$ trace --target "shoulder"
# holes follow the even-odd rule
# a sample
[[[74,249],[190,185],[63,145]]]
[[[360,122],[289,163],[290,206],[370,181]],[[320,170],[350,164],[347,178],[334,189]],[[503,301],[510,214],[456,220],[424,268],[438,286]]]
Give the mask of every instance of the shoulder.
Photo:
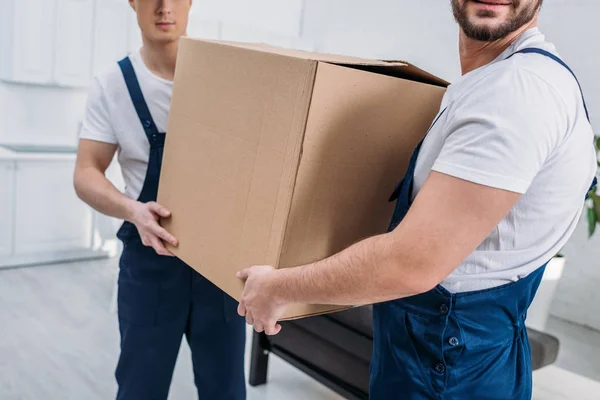
[[[124,90],[126,90],[126,86],[118,63],[114,62],[99,73],[93,79],[88,90],[85,113],[79,138],[90,139],[110,143],[117,143],[118,139],[115,132],[115,121],[119,120],[117,117],[120,112]]]
[[[522,60],[517,56],[489,65],[461,85],[449,107],[450,121],[457,123],[476,120],[486,125],[501,126],[516,132],[544,132],[556,141],[565,133],[575,111],[576,105],[565,97],[563,89],[559,88],[552,75],[535,65],[546,60]],[[548,58],[548,63],[556,63],[558,68],[565,68]],[[543,67],[552,69],[556,66],[544,64]]]
[[[476,93],[500,99],[505,99],[515,101],[518,103],[525,102],[529,102],[534,99],[545,103],[554,102],[561,99],[555,84],[549,79],[549,77],[528,63],[524,65],[517,59],[508,59],[495,64],[488,67],[485,72],[462,93],[461,100],[468,101],[469,97]]]
[[[580,93],[576,78],[569,69],[556,60],[544,55],[532,53],[526,54],[521,53],[501,62],[506,64],[506,68],[521,74],[528,74],[540,83],[549,87],[562,97],[566,95],[575,94],[579,97]],[[560,56],[554,52],[549,52],[560,60]]]
[[[465,127],[478,132],[484,132],[488,139],[496,143],[505,142],[514,142],[512,147],[543,148],[546,155],[560,143],[568,130],[573,108],[567,105],[564,97],[556,84],[546,72],[542,72],[528,60],[525,62],[515,57],[495,63],[482,70],[461,88],[450,105],[447,126],[448,134],[459,133],[463,136]],[[535,64],[545,60],[534,60]]]
[[[520,107],[533,111],[540,110],[540,111],[557,112],[561,115],[565,116],[575,111],[581,95],[576,81],[572,74],[564,66],[549,58],[539,54],[516,54],[511,57],[488,66],[466,85],[455,98],[459,102],[473,105],[485,98],[493,102],[501,101],[510,103],[515,110]]]
[[[121,70],[117,62],[114,62],[99,72],[93,79],[90,89],[90,97],[94,94],[101,94],[109,98],[119,94],[125,87],[123,75]]]

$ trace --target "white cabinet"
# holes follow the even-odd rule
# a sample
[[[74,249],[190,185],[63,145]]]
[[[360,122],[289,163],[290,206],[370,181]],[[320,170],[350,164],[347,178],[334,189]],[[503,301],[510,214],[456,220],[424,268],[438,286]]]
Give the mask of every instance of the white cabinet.
[[[98,233],[95,224],[95,212],[78,198],[73,187],[73,172],[75,164],[75,153],[70,149],[39,149],[22,146],[0,147],[0,268],[5,267],[28,265],[37,265],[56,262],[106,257],[109,253],[103,248],[104,242],[97,240]]]
[[[0,49],[2,49],[2,57],[0,57],[0,75],[2,79],[26,83],[49,83],[53,80],[54,33],[56,10],[56,0],[0,0]]]
[[[15,219],[15,255],[28,255],[44,253],[58,253],[74,249],[82,249],[91,247],[91,240],[93,216],[90,209],[76,197],[71,178],[74,167],[74,160],[19,160],[17,168]]]
[[[0,159],[0,259],[5,257],[11,254],[13,250],[13,237],[12,232],[14,225],[13,215],[14,205],[14,177],[15,169],[13,160],[4,160]]]
[[[134,22],[131,17],[135,15],[131,9],[127,1],[119,0],[101,0],[96,2],[94,16],[94,50],[93,59],[94,73],[98,73],[109,65],[121,59],[127,55],[130,50],[129,42],[129,35],[130,25]]]
[[[92,59],[94,19],[94,0],[58,0],[57,5],[55,49],[54,70],[54,81],[60,85],[71,86],[84,86],[88,84],[91,78],[92,68]],[[99,0],[103,2],[107,0]]]
[[[83,87],[88,85],[94,75],[111,63],[117,61],[138,48],[141,41],[135,15],[126,0],[0,0],[0,79],[14,82],[75,87]]]

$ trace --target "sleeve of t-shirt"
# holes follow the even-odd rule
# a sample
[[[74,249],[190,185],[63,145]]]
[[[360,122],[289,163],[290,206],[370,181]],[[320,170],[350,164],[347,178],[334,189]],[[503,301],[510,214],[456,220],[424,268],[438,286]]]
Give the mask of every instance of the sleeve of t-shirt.
[[[97,77],[93,82],[89,90],[84,117],[80,134],[80,139],[88,139],[113,144],[117,144],[117,137],[113,129],[106,97],[100,81]]]
[[[493,72],[481,80],[449,108],[449,114],[445,128],[449,133],[432,169],[439,172],[479,184],[523,194],[527,191],[535,177],[548,159],[566,131],[565,107],[552,86],[541,78],[528,70],[509,68],[508,70]]]

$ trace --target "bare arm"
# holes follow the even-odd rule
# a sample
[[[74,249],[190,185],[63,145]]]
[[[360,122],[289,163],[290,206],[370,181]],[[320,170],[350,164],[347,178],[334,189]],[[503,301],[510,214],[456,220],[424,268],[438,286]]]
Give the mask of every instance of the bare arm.
[[[260,331],[264,330],[269,334],[276,334],[280,328],[276,323],[288,304],[295,303],[356,305],[371,304],[404,297],[425,292],[436,286],[458,266],[485,238],[511,209],[521,196],[516,193],[480,185],[436,172],[432,172],[417,197],[409,212],[398,227],[392,232],[364,240],[331,257],[316,263],[295,268],[275,270],[267,266],[258,266],[243,271],[237,276],[247,280],[238,313],[246,316],[247,321]]]
[[[173,245],[177,245],[177,240],[158,224],[159,218],[169,217],[170,213],[167,209],[153,202],[144,204],[129,198],[123,194],[106,178],[105,173],[115,154],[117,145],[90,140],[82,139],[79,144],[77,159],[74,175],[74,187],[79,198],[101,213],[120,219],[126,220],[134,224],[140,233],[144,245],[153,247],[160,255],[172,255],[164,246],[161,240],[167,241]]]
[[[100,213],[124,220],[130,220],[134,201],[123,194],[106,178],[105,173],[111,162],[117,149],[117,145],[90,140],[82,139],[79,145],[74,176],[74,184],[77,195],[85,202]]]
[[[402,223],[391,233],[367,239],[328,259],[299,268],[280,271],[278,295],[290,301],[342,304],[369,304],[408,296],[425,292],[433,288],[449,275],[479,245],[510,210],[519,198],[519,194],[476,184],[433,171],[428,179]],[[439,193],[444,194],[441,202]],[[295,284],[286,284],[287,280]]]

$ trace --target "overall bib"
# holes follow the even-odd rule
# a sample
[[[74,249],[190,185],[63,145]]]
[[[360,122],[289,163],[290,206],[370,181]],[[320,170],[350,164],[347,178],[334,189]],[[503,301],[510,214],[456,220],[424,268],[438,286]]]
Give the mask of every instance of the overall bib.
[[[121,339],[121,352],[116,371],[116,377],[119,387],[117,396],[118,400],[166,400],[181,342],[184,333],[191,349],[195,380],[200,399],[243,400],[246,395],[244,370],[245,320],[237,314],[237,302],[176,257],[159,256],[153,248],[144,246],[136,227],[126,221],[117,233],[124,246],[120,261],[120,269],[118,281],[118,314]],[[150,155],[144,184],[138,200],[142,202],[156,201],[165,138],[165,134],[158,131],[143,96],[133,67],[128,57],[119,62],[130,96],[150,144]]]
[[[440,285],[427,293],[374,305],[373,314],[374,345],[371,369],[370,398],[374,400],[420,400],[427,399],[450,400],[483,399],[522,400],[530,399],[532,395],[532,378],[531,355],[525,323],[526,314],[542,278],[546,264],[523,279],[490,289],[454,294],[449,292]],[[395,229],[409,210],[415,167],[422,141],[414,151],[405,176],[395,189],[390,201],[397,200],[389,231]],[[551,58],[572,71],[557,57],[540,49],[530,48],[515,53],[537,53]],[[446,110],[444,108],[433,123],[432,128]]]

